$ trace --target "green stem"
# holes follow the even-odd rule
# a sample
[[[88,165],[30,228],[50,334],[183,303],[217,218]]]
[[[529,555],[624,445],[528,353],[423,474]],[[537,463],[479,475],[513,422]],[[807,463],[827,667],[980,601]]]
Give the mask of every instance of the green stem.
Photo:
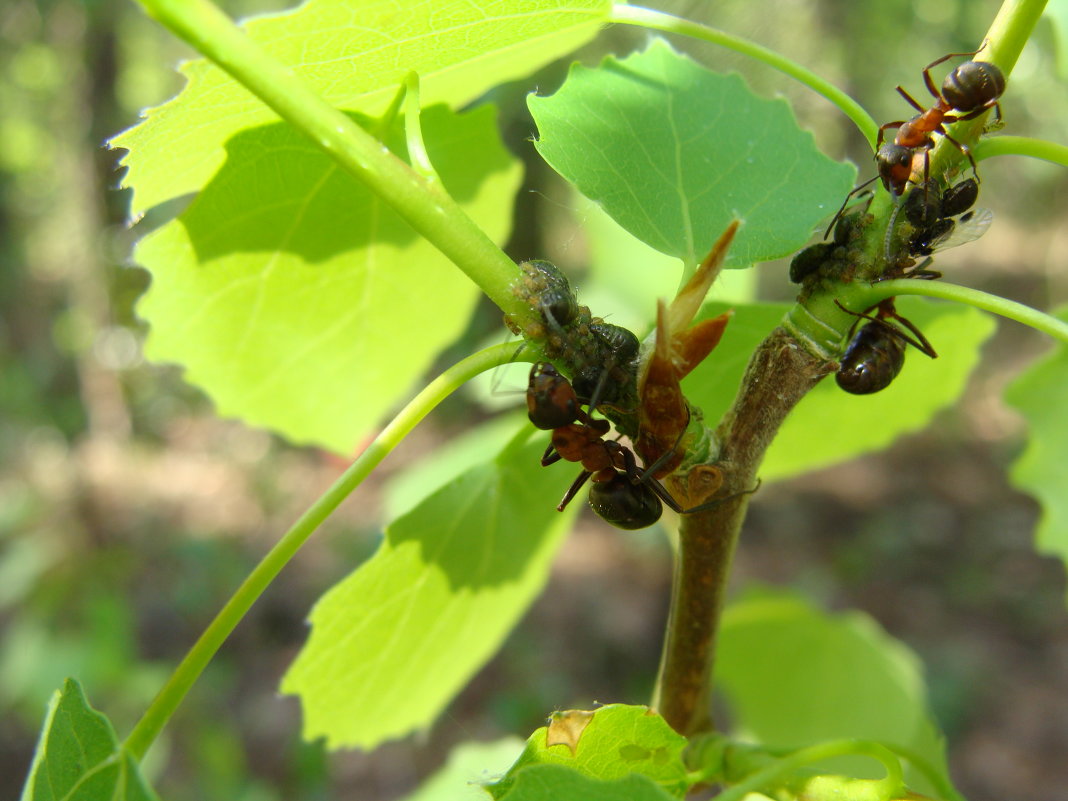
[[[825,97],[850,118],[869,142],[875,143],[878,128],[877,123],[859,104],[837,87],[814,73],[778,53],[753,42],[717,29],[658,11],[627,5],[618,4],[613,7],[608,21],[617,23],[636,25],[694,38],[728,48],[753,58],[791,77]]]
[[[459,362],[444,372],[424,389],[392,420],[339,478],[295,523],[252,571],[186,655],[127,738],[125,748],[137,759],[141,759],[196,680],[222,644],[260,595],[316,529],[424,417],[457,388],[478,374],[510,361],[514,354],[514,344],[502,344],[479,352]]]
[[[996,156],[1011,155],[1020,155],[1052,162],[1061,166],[1068,167],[1068,146],[1055,143],[1049,141],[1017,136],[991,136],[981,140],[973,152],[977,161]]]
[[[959,302],[1014,320],[1068,343],[1068,323],[1024,304],[978,290],[940,281],[923,281],[911,279],[898,279],[873,284],[862,294],[857,295],[858,301],[856,305],[866,307],[888,297],[903,295],[920,295]]]
[[[837,740],[823,743],[796,751],[767,767],[752,774],[715,797],[714,801],[740,801],[747,795],[778,783],[783,779],[806,765],[841,756],[869,756],[879,761],[886,768],[887,776],[879,783],[885,786],[885,798],[899,798],[905,787],[902,769],[899,761],[892,751],[879,743],[859,740]]]
[[[532,309],[511,293],[511,286],[518,276],[518,268],[438,184],[428,180],[388,151],[384,145],[340,111],[330,106],[299,77],[266,53],[209,0],[138,0],[155,19],[217,64],[377,194],[421,234],[469,276],[502,310],[521,323],[534,321]]]
[[[1045,7],[1047,0],[1004,0],[984,39],[986,45],[979,57],[984,61],[995,64],[1008,79],[1024,46],[1029,39]],[[965,157],[949,139],[943,138],[931,152],[931,170],[933,174],[944,174],[950,164],[962,162]],[[985,114],[973,120],[953,124],[949,129],[951,136],[959,142],[974,144],[980,137],[989,115]]]

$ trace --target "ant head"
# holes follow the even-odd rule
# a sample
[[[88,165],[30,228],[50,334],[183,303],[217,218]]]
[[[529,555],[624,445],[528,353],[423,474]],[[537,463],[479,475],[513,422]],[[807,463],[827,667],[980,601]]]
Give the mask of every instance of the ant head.
[[[885,188],[895,195],[899,195],[904,189],[912,172],[913,149],[892,143],[885,143],[879,149],[876,155],[877,168]]]
[[[549,362],[537,362],[532,366],[526,395],[529,419],[534,426],[543,430],[550,430],[569,425],[578,417],[579,407],[578,399],[572,386]]]

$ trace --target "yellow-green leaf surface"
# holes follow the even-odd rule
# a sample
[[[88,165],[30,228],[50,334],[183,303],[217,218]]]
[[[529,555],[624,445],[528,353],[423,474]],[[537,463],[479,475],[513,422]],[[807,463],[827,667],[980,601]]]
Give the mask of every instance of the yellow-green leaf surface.
[[[1042,514],[1036,531],[1036,545],[1040,551],[1068,561],[1068,457],[1068,422],[1065,418],[1065,410],[1068,406],[1068,348],[1062,344],[1016,379],[1006,391],[1006,401],[1022,414],[1028,425],[1027,446],[1012,467],[1011,478],[1014,486],[1035,496],[1042,504]],[[1068,309],[1057,313],[1061,319],[1068,320]]]
[[[819,383],[788,416],[769,449],[759,474],[766,481],[779,480],[850,459],[862,454],[886,448],[898,438],[926,427],[937,412],[953,404],[963,392],[968,378],[979,359],[981,346],[993,333],[995,323],[990,316],[969,307],[900,297],[896,302],[898,310],[922,329],[940,354],[934,361],[910,347],[902,372],[886,390],[869,396],[852,395],[841,390],[830,376]],[[704,306],[699,317],[708,319],[732,307],[735,312],[717,348],[682,384],[688,398],[704,410],[707,421],[717,421],[729,407],[739,387],[749,357],[762,339],[781,322],[789,304],[711,304]]]
[[[350,453],[388,411],[402,400],[438,353],[464,330],[479,292],[471,282],[387,206],[287,125],[275,124],[242,133],[228,143],[226,165],[183,214],[140,242],[134,258],[152,273],[152,283],[137,310],[151,325],[145,352],[153,360],[184,365],[187,379],[210,394],[221,413],[278,431],[290,439]],[[511,225],[511,198],[520,180],[520,168],[499,141],[493,107],[483,106],[459,116],[438,105],[422,114],[428,150],[446,187],[492,238],[503,242]],[[405,153],[399,123],[390,140],[395,152]]]
[[[277,60],[291,68],[335,107],[374,116],[385,108],[410,70],[419,73],[423,104],[443,103],[456,107],[475,99],[497,84],[529,74],[538,67],[575,49],[596,34],[612,4],[603,0],[375,0],[311,0],[297,9],[248,21],[245,32]],[[199,190],[225,162],[224,144],[239,131],[278,120],[277,115],[220,69],[203,59],[182,65],[188,84],[175,98],[147,112],[145,121],[111,140],[111,146],[127,148],[125,184],[134,188],[134,210],[141,211],[170,199]]]
[[[507,447],[495,461],[469,470],[390,525],[379,551],[365,564],[325,594],[311,613],[311,637],[284,678],[282,691],[301,696],[305,738],[325,737],[329,747],[371,747],[429,725],[475,672],[490,658],[544,585],[551,561],[568,527],[570,516],[557,513],[554,506],[576,473],[572,465],[541,466],[539,460],[545,445],[541,437],[524,448]]]
[[[666,792],[654,782],[641,774],[631,774],[619,779],[611,780],[597,779],[561,765],[542,764],[530,766],[517,775],[515,783],[507,794],[501,797],[502,801],[670,801],[675,797]]]
[[[632,774],[639,774],[652,781],[671,797],[682,798],[690,787],[682,756],[688,740],[673,730],[659,714],[645,706],[612,704],[590,712],[576,710],[554,713],[548,726],[537,729],[528,740],[526,749],[502,781],[487,788],[495,798],[513,798],[510,792],[519,777],[532,765],[553,764],[568,767],[587,776],[602,780],[617,780]]]
[[[676,52],[662,40],[654,40],[646,50],[623,59],[608,58],[594,69],[574,64],[564,85],[551,97],[530,96],[527,103],[540,131],[536,147],[549,164],[635,236],[661,252],[678,257],[691,267],[700,261],[733,218],[744,220],[725,264],[742,268],[791,253],[807,242],[818,222],[833,212],[853,181],[854,167],[831,160],[816,148],[812,134],[801,130],[785,101],[760,98],[751,92],[740,76],[717,74]]]
[[[412,794],[404,797],[402,801],[489,801],[481,785],[501,777],[523,750],[523,741],[516,737],[510,737],[505,739],[487,743],[477,742],[462,743],[450,752],[446,765],[425,782]]]
[[[728,698],[735,734],[771,747],[798,748],[841,737],[883,741],[912,750],[945,775],[943,744],[928,714],[921,666],[916,656],[903,644],[891,638],[871,619],[862,613],[827,614],[799,598],[780,592],[754,593],[729,605],[724,614],[717,649],[716,684]],[[882,768],[868,760],[836,768],[859,777],[879,778]]]
[[[158,798],[141,776],[139,766],[132,756],[121,747],[110,721],[103,715],[90,707],[80,686],[75,680],[67,679],[61,692],[57,691],[51,699],[30,772],[21,797],[22,801],[148,801]],[[12,776],[6,786],[13,784]]]

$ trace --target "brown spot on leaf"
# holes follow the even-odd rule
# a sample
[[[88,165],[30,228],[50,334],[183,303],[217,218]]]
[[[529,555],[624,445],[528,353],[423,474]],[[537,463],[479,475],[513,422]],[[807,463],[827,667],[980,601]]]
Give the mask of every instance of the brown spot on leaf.
[[[546,746],[550,747],[562,744],[568,746],[572,754],[576,753],[578,742],[584,730],[594,716],[594,711],[580,710],[566,710],[551,714],[547,729]]]

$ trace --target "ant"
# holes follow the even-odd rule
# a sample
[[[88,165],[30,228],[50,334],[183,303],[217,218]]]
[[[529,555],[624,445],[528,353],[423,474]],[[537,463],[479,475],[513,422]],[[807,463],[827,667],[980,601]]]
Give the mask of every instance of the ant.
[[[947,76],[939,91],[930,75],[931,69],[951,58],[976,55],[982,48],[973,52],[948,54],[927,65],[923,70],[924,84],[937,102],[927,110],[900,85],[895,90],[920,113],[910,119],[891,122],[879,127],[876,145],[877,177],[895,198],[903,193],[913,175],[915,158],[922,149],[925,195],[930,171],[930,149],[935,145],[934,134],[938,134],[951,142],[967,157],[978,181],[977,165],[969,148],[949,135],[944,126],[949,123],[972,120],[994,107],[996,119],[1001,120],[1000,96],[1005,92],[1006,80],[1000,69],[990,62],[968,61],[958,66]],[[849,193],[842,207],[832,221],[832,226],[844,210],[850,198],[877,179],[872,178]],[[886,130],[897,127],[893,142],[884,142]]]
[[[580,463],[583,469],[564,495],[556,510],[563,511],[588,480],[592,480],[589,498],[590,507],[605,521],[619,528],[630,530],[651,526],[662,516],[663,504],[680,514],[690,514],[710,508],[728,498],[719,499],[684,510],[662,484],[651,475],[654,467],[643,471],[638,465],[633,451],[615,440],[605,440],[611,426],[607,420],[593,418],[581,408],[582,402],[572,385],[549,362],[537,362],[532,366],[527,393],[528,416],[536,428],[552,431],[551,443],[540,461],[544,467],[561,460]],[[591,412],[596,406],[596,399],[590,399]]]
[[[871,394],[886,388],[899,373],[903,366],[906,344],[912,345],[931,358],[937,358],[937,353],[923,334],[912,322],[897,313],[891,297],[859,313],[849,310],[836,300],[836,304],[844,311],[858,318],[849,332],[850,340],[842,357],[835,381],[844,390],[852,394]],[[917,338],[912,338],[898,327],[889,323],[895,319]],[[862,318],[869,321],[856,332],[856,328]],[[874,309],[878,310],[874,316],[868,313]]]
[[[912,173],[913,155],[922,148],[924,155],[924,182],[929,178],[929,150],[934,144],[933,134],[938,133],[957,147],[968,159],[977,177],[977,165],[968,147],[949,136],[944,124],[974,119],[994,107],[997,120],[1002,119],[999,98],[1007,85],[1003,74],[992,62],[968,61],[955,68],[945,79],[939,92],[930,74],[931,69],[953,57],[977,55],[978,50],[967,53],[950,53],[926,66],[923,71],[925,85],[937,102],[927,110],[901,86],[896,87],[899,94],[920,113],[910,119],[891,122],[880,127],[876,144],[879,175],[887,189],[898,195],[902,193]],[[886,129],[898,128],[892,143],[883,144]]]

